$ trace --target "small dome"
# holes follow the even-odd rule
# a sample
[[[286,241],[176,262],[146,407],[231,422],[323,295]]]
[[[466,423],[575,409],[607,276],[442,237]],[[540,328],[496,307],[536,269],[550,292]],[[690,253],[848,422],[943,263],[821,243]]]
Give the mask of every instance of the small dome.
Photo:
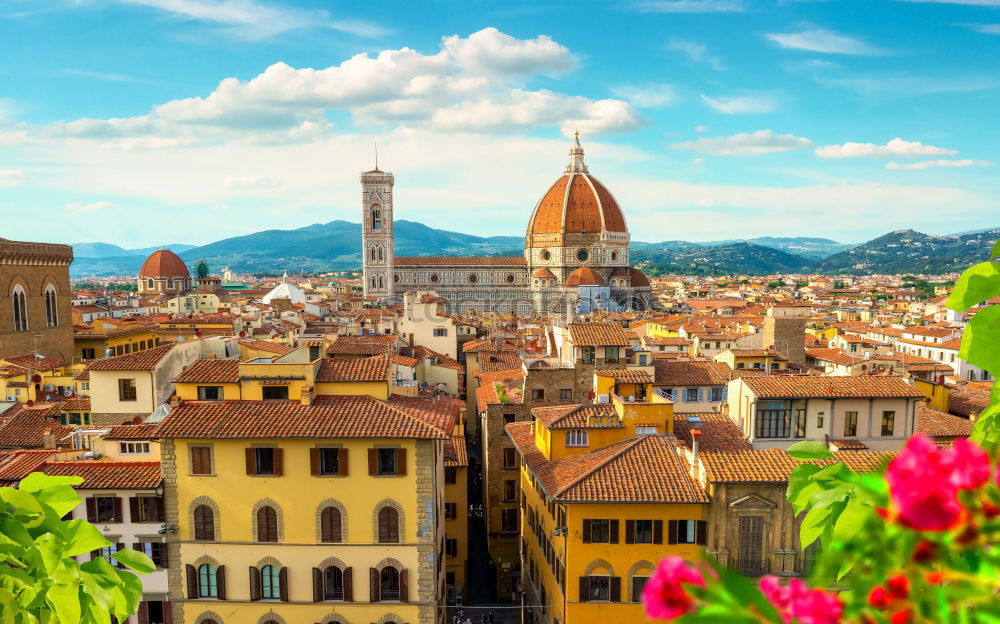
[[[553,278],[557,277],[547,268],[542,267],[538,269],[532,274],[532,278]]]
[[[610,276],[611,278],[626,277],[630,276],[630,269],[625,267],[616,267]]]
[[[647,288],[651,286],[651,284],[647,276],[639,270],[635,268],[631,268],[631,276],[630,285],[635,288]]]
[[[606,283],[599,273],[593,269],[585,266],[574,270],[567,278],[565,282],[565,286],[601,286]]]
[[[190,278],[190,273],[185,263],[172,251],[165,249],[160,249],[151,254],[144,262],[139,273],[139,277],[144,278]]]

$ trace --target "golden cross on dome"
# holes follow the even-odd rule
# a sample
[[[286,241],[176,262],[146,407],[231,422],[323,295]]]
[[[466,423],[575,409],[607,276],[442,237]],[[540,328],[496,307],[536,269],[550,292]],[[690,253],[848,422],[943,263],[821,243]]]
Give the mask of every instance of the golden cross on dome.
[[[574,134],[575,134],[575,137],[578,137],[579,135],[579,130],[576,130]]]

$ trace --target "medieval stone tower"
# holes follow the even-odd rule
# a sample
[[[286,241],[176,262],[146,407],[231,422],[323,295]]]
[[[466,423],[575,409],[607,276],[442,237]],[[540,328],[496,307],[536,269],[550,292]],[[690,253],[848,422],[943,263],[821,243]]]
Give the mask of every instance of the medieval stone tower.
[[[376,169],[361,173],[362,199],[362,238],[364,295],[384,299],[391,298],[393,289],[393,200],[392,196],[394,181],[393,174]]]

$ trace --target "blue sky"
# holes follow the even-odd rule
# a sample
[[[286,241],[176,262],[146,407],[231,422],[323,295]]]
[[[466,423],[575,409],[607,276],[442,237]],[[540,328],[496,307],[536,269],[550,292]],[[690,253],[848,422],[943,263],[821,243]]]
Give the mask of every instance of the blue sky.
[[[612,2],[400,2],[368,3],[262,0],[0,0],[0,237],[61,242],[104,241],[132,247],[178,242],[197,244],[269,228],[289,228],[338,219],[358,221],[358,173],[372,164],[373,142],[378,141],[382,165],[396,173],[396,218],[476,234],[521,234],[534,204],[565,165],[568,138],[579,129],[591,170],[617,195],[636,240],[702,240],[757,236],[821,236],[856,243],[901,227],[941,234],[1000,225],[1000,126],[1000,0],[886,1],[643,0]]]

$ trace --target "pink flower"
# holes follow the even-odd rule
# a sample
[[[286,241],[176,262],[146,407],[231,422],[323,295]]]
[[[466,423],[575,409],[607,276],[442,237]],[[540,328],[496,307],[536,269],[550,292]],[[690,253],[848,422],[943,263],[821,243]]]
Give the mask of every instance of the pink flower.
[[[898,521],[905,526],[922,531],[945,531],[956,528],[962,521],[964,509],[955,496],[955,491],[947,488],[925,485],[923,491],[912,486],[903,492],[892,491],[893,498],[899,509]]]
[[[674,619],[692,611],[695,605],[691,596],[687,594],[682,585],[687,584],[704,588],[704,579],[700,571],[686,562],[683,558],[676,556],[668,556],[661,560],[656,570],[645,586],[643,594],[647,617],[651,619]]]
[[[956,439],[950,449],[942,453],[944,466],[951,471],[951,481],[957,489],[974,489],[986,484],[990,477],[991,468],[989,457],[985,451],[967,439]]]
[[[820,590],[814,590],[799,579],[791,579],[784,587],[776,576],[764,576],[759,583],[759,588],[766,598],[775,606],[782,618],[782,621],[788,623],[794,621],[800,624],[838,624],[843,612],[843,605],[836,595]]]

